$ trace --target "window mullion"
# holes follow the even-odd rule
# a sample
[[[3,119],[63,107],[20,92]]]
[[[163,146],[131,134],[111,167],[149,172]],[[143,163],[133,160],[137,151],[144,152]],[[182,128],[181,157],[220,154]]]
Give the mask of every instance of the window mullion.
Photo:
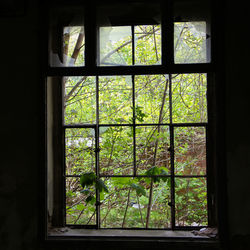
[[[99,149],[100,151],[99,142],[99,78],[100,77],[96,76],[96,124],[95,128],[96,128],[95,134],[96,144],[96,175],[99,176]]]
[[[63,127],[63,113],[64,108],[63,97],[64,97],[63,92],[63,85],[61,77],[56,77],[52,79],[53,82],[51,83],[52,87],[53,103],[53,116],[54,114],[53,121],[54,125],[53,132],[53,152],[57,151],[59,153],[53,155],[53,204],[54,202],[53,211],[53,215],[52,222],[53,226],[61,227],[65,225],[65,192],[62,192],[62,190],[65,190],[65,151],[64,143],[65,139],[65,131]]]
[[[98,179],[100,178],[99,167],[99,154],[100,150],[99,141],[99,78],[100,77],[96,76],[96,120],[95,139],[95,145],[96,145],[95,149],[96,163],[96,175]],[[100,228],[100,194],[99,190],[96,189],[96,220],[97,228]]]
[[[206,127],[206,141],[207,145],[206,149],[207,179],[207,191],[208,213],[208,224],[209,226],[213,226],[217,224],[217,218],[215,208],[215,188],[213,184],[215,179],[217,183],[217,181],[216,177],[214,174],[215,170],[216,172],[215,165],[216,167],[215,157],[211,157],[216,154],[216,142],[214,137],[216,129],[215,126],[215,121],[216,117],[214,112],[210,112],[213,110],[216,110],[215,95],[215,90],[214,79],[213,74],[209,73],[207,73],[207,105],[208,123]]]
[[[135,38],[134,29],[134,25],[131,26],[131,31],[132,39],[131,37],[132,41],[132,65],[135,65]]]
[[[170,153],[171,175],[171,204],[170,202],[171,210],[171,229],[174,230],[175,226],[175,179],[174,160],[174,129],[172,121],[172,75],[170,74],[168,78],[169,80],[169,106],[170,124]]]
[[[136,128],[135,123],[136,119],[135,106],[136,108],[135,103],[135,77],[136,76],[132,75],[132,98],[133,114],[133,120],[132,118],[133,122],[133,163],[134,167],[133,174],[135,177],[137,173],[136,162]]]
[[[85,56],[86,66],[87,72],[89,69],[93,69],[96,67],[97,49],[97,39],[96,20],[96,12],[95,5],[90,3],[91,4],[86,5],[85,8],[85,13],[84,17],[85,17],[84,21],[85,31]]]
[[[170,150],[171,174],[171,205],[170,203],[171,209],[171,229],[174,230],[175,228],[175,177],[174,172],[175,174],[174,165],[174,129],[173,125],[170,125]]]
[[[171,230],[177,229],[179,225],[176,226],[176,218],[178,224],[178,207],[175,207],[175,195],[178,197],[178,185],[175,191],[175,178],[178,182],[178,177],[190,178],[190,176],[179,176],[175,170],[178,171],[178,158],[175,165],[175,144],[178,145],[178,135],[175,135],[177,127],[206,126],[206,144],[209,139],[209,149],[207,146],[207,167],[210,168],[215,163],[209,158],[215,153],[211,146],[212,137],[215,131],[215,127],[211,127],[206,123],[174,123],[173,114],[173,107],[175,113],[175,107],[172,103],[174,97],[172,97],[172,74],[178,73],[202,72],[212,68],[211,64],[193,64],[187,65],[183,64],[177,65],[174,64],[174,25],[172,0],[161,0],[161,31],[162,53],[162,65],[143,65],[135,66],[136,62],[135,53],[136,48],[135,39],[135,26],[137,23],[130,25],[132,37],[132,65],[128,66],[121,66],[99,67],[96,65],[100,53],[97,48],[99,40],[96,21],[96,10],[93,3],[85,7],[85,21],[84,25],[85,29],[85,67],[50,68],[49,74],[54,75],[70,76],[71,75],[77,76],[82,75],[91,76],[95,76],[96,82],[95,99],[96,97],[96,119],[95,124],[68,124],[64,125],[64,85],[62,80],[60,86],[56,86],[56,91],[55,101],[59,106],[55,110],[59,110],[59,116],[56,111],[55,118],[57,121],[57,130],[55,134],[58,138],[56,142],[58,149],[61,159],[55,159],[55,171],[60,170],[54,175],[61,180],[55,180],[56,190],[54,194],[59,193],[62,188],[65,196],[61,196],[55,201],[60,203],[60,207],[55,215],[57,222],[65,223],[66,213],[66,178],[71,176],[66,175],[65,133],[66,129],[81,128],[91,128],[95,130],[95,159],[92,164],[95,164],[95,172],[97,180],[101,178],[114,177],[121,177],[118,175],[103,175],[102,170],[100,175],[100,141],[102,143],[100,136],[100,127],[114,127],[123,126],[133,130],[131,137],[133,137],[133,154],[133,174],[120,176],[132,178],[137,177],[137,167],[136,156],[140,157],[140,136],[136,137],[136,128],[142,126],[165,126],[169,128],[169,134],[170,138],[167,144],[169,152],[166,157],[170,164],[170,173],[167,177],[171,184],[170,188],[171,202],[168,203],[171,208]],[[130,91],[130,99],[132,96],[132,121],[125,124],[99,124],[99,90],[99,76],[103,76],[124,75],[122,74],[131,76],[132,84],[132,94]],[[136,124],[136,115],[139,120],[139,113],[136,108],[136,104],[140,104],[139,98],[136,99],[137,92],[135,84],[135,77],[139,75],[145,75],[148,74],[165,74],[165,79],[161,82],[168,81],[169,85],[169,120],[165,124],[163,120],[158,123],[150,123]],[[211,183],[207,181],[208,185],[207,189],[208,199],[208,217],[211,224],[215,224],[214,217],[214,207],[210,193],[215,191]],[[100,201],[100,192],[96,188],[96,219],[96,224],[92,227],[101,228]],[[203,177],[208,179],[214,171],[208,171],[208,175]],[[207,89],[209,95],[213,95],[214,89]],[[136,138],[138,143],[138,152],[136,152]],[[210,96],[211,103],[213,100],[214,96]],[[101,114],[106,112],[101,109]],[[150,177],[145,174],[144,178]],[[178,157],[178,153],[176,149],[176,156]],[[215,102],[211,104],[215,107]],[[177,198],[176,204],[179,203]],[[212,116],[212,120],[216,119]]]
[[[164,10],[161,14],[161,25],[162,29],[161,31],[162,41],[161,39],[162,45],[162,65],[165,66],[170,67],[170,65],[173,65],[174,59],[174,52],[173,50],[174,46],[174,42],[173,13],[173,5],[172,0],[163,1],[165,0],[161,1],[161,9]]]

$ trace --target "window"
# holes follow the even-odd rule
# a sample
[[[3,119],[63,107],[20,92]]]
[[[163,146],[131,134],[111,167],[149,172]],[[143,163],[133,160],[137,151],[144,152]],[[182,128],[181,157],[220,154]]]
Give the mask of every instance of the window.
[[[48,134],[48,213],[53,225],[95,229],[158,229],[189,230],[216,226],[215,188],[212,177],[215,169],[214,159],[215,155],[212,143],[214,131],[213,101],[214,91],[212,56],[210,42],[210,18],[208,8],[198,1],[192,1],[192,9],[186,1],[177,0],[173,5],[167,1],[131,1],[127,3],[119,3],[102,2],[92,5],[56,7],[51,9],[52,20],[50,30],[49,61],[47,86]]]

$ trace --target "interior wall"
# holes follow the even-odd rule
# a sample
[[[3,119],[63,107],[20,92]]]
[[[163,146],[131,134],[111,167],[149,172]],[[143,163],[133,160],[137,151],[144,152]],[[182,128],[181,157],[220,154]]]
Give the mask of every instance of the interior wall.
[[[10,1],[9,6],[6,1],[2,1],[0,5],[7,4],[10,11],[4,13],[0,11],[1,37],[0,41],[1,71],[0,81],[1,87],[0,98],[1,106],[1,128],[0,132],[1,152],[0,177],[0,245],[2,250],[27,250],[46,249],[39,242],[39,200],[42,196],[39,189],[40,171],[44,166],[43,160],[43,138],[44,134],[42,120],[43,116],[42,109],[42,92],[39,55],[41,48],[39,33],[37,0],[24,1],[27,5],[24,12],[15,10],[15,6],[10,4],[20,1]],[[249,112],[250,104],[249,92],[248,61],[250,57],[248,41],[248,14],[247,1],[239,0],[236,6],[235,2],[225,1],[225,22],[225,27],[221,26],[222,31],[225,31],[225,40],[224,44],[226,81],[225,88],[226,95],[225,106],[226,124],[225,128],[226,134],[226,161],[228,177],[228,208],[229,230],[232,249],[249,249],[250,241],[250,201],[249,197],[250,189],[249,181],[250,175],[250,147]]]
[[[250,245],[250,228],[249,224],[250,220],[250,201],[249,197],[250,189],[249,181],[250,175],[250,140],[249,119],[250,97],[249,99],[250,84],[248,75],[249,67],[250,48],[248,44],[247,33],[249,29],[247,24],[249,17],[247,6],[245,1],[237,1],[237,3],[229,1],[227,5],[225,35],[225,42],[226,54],[225,58],[226,80],[226,134],[227,156],[228,186],[228,208],[229,216],[230,234],[233,240],[237,240],[242,235],[242,241],[248,242],[248,248]]]
[[[41,166],[41,140],[42,136],[41,125],[41,91],[38,73],[40,64],[38,57],[39,52],[38,37],[39,32],[38,23],[38,10],[36,1],[27,2],[27,9],[24,1],[13,1],[0,1],[0,24],[1,28],[0,43],[1,70],[0,83],[0,100],[1,106],[0,117],[1,123],[0,138],[1,152],[0,175],[0,246],[1,250],[19,250],[34,249],[37,243],[38,221],[38,171]]]

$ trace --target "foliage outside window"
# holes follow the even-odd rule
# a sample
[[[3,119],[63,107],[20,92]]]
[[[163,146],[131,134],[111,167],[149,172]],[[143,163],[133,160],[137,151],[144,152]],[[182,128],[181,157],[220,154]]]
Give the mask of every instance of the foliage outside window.
[[[63,76],[61,82],[63,93],[63,129],[65,173],[64,177],[65,185],[65,217],[66,225],[79,225],[92,228],[114,228],[167,229],[181,227],[199,227],[208,225],[207,182],[207,137],[208,121],[207,96],[208,74],[204,72],[153,74],[133,74],[128,71],[126,74],[112,74],[72,76]],[[99,27],[98,54],[100,67],[146,65],[162,65],[162,43],[162,33],[161,24]],[[174,22],[174,60],[176,64],[207,63],[206,30],[206,22]],[[63,58],[66,66],[85,66],[84,52],[86,49],[84,41],[84,26],[66,26],[63,31]]]

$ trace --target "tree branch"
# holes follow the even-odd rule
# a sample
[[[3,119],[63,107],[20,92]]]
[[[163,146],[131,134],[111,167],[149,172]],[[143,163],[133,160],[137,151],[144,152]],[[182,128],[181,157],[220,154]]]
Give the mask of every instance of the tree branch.
[[[130,198],[130,193],[131,189],[129,189],[127,200],[127,204],[125,210],[125,211],[123,219],[122,227],[123,229],[125,225],[127,212],[129,204]]]
[[[153,190],[153,178],[151,178],[150,189],[149,197],[149,201],[147,211],[146,224],[146,228],[148,228],[152,204]],[[162,103],[159,116],[159,123],[163,122],[162,121],[163,110],[164,108],[165,102],[168,86],[168,80],[166,80],[166,83],[163,95]],[[157,153],[159,139],[157,138],[156,142],[155,143],[155,149],[154,153],[153,166],[155,166]],[[158,124],[158,133],[160,133],[160,127]]]
[[[132,43],[132,39],[128,41],[118,47],[111,51],[105,56],[101,59],[100,64],[104,63],[106,59],[107,59],[113,54],[120,50],[122,48],[131,43]],[[141,39],[149,35],[149,33],[147,33],[143,35],[139,37],[137,38],[140,39]],[[154,32],[158,31],[160,28],[156,29],[155,28]]]

